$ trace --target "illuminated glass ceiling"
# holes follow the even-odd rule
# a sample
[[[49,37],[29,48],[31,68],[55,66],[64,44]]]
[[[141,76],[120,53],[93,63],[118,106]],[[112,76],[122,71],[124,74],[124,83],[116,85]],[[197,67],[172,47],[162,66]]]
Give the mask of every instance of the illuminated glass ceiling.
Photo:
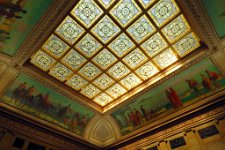
[[[72,10],[65,18],[39,50],[31,57],[31,63],[86,97],[100,105],[104,106],[136,88],[144,82],[179,60],[186,55],[200,46],[198,38],[191,29],[185,18],[182,14],[177,4],[172,0],[141,0],[137,1],[131,0],[120,0],[119,2],[114,0],[101,0],[97,1],[91,0],[80,0]]]

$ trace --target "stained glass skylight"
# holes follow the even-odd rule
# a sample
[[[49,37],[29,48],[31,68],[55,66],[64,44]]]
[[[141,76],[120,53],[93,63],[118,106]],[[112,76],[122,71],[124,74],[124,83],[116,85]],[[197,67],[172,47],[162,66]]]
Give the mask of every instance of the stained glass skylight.
[[[66,84],[76,90],[79,90],[87,84],[89,83],[84,79],[78,75],[76,74],[74,75],[69,79],[67,80]]]
[[[155,30],[154,26],[151,23],[147,18],[146,16],[142,16],[142,17],[129,27],[127,31],[135,40],[139,43],[143,40],[149,37],[149,35],[151,35]]]
[[[87,27],[88,27],[94,23],[99,16],[103,13],[99,6],[92,0],[81,0],[74,8],[71,12],[71,13],[75,18],[79,19],[79,21]]]
[[[89,62],[90,63],[88,63],[79,70],[78,73],[79,74],[88,80],[90,80],[94,79],[97,75],[101,73],[101,70],[93,64]]]
[[[116,24],[107,16],[106,16],[101,20],[100,20],[97,24],[92,30],[93,33],[96,34],[97,37],[104,43],[106,43],[117,34],[120,30]]]
[[[108,68],[116,61],[117,61],[117,58],[110,52],[106,49],[103,50],[96,56],[92,59],[95,64],[96,62],[96,65],[100,67],[100,68],[104,70]]]
[[[135,46],[133,42],[124,34],[122,34],[112,42],[110,43],[109,47],[118,57],[122,57],[123,56],[127,53]]]
[[[147,57],[138,49],[136,49],[134,50],[125,57],[124,56],[123,60],[130,68],[134,69],[136,68],[146,61],[147,61]]]
[[[100,0],[102,5],[107,9],[115,0]]]
[[[87,59],[73,49],[71,49],[70,52],[69,52],[62,58],[61,62],[65,64],[65,65],[73,70],[76,70],[87,61]]]
[[[53,67],[51,68],[49,74],[56,78],[57,79],[61,81],[65,81],[67,77],[68,78],[72,73],[72,71],[68,68],[60,63],[57,64]]]
[[[71,17],[67,16],[64,20],[56,30],[56,34],[57,34],[63,38],[70,44],[73,44],[77,39],[78,38],[84,33],[84,29],[74,21]]]
[[[63,19],[43,44],[31,58],[30,62],[37,67],[75,91],[77,96],[85,97],[92,102],[96,103],[103,107],[109,104],[121,102],[132,96],[137,91],[139,91],[139,86],[144,87],[148,87],[147,83],[151,83],[156,78],[161,77],[161,73],[166,69],[170,69],[174,67],[179,60],[201,46],[198,38],[194,32],[180,9],[174,0],[97,0],[80,0]]]
[[[98,41],[89,34],[86,34],[85,37],[83,37],[75,47],[76,49],[82,53],[87,57],[88,57],[88,58],[93,56],[96,52],[97,54],[97,50],[98,52],[102,46]]]
[[[140,14],[141,10],[140,9],[134,1],[135,0],[120,0],[120,1],[110,12],[113,17],[123,26],[125,26],[130,22],[135,19],[138,14]]]
[[[61,57],[69,48],[69,46],[59,38],[57,36],[53,35],[50,36],[50,37],[45,43],[42,48],[44,49],[42,50],[44,50],[55,58],[56,58],[56,59]]]
[[[177,14],[178,14],[180,10],[179,9],[177,5],[174,0],[162,0],[158,1],[149,11],[148,10],[149,14],[157,25],[157,26],[161,26],[167,22],[170,22],[168,21]]]
[[[143,7],[147,8],[148,7],[154,2],[157,0],[140,0],[140,2],[143,6]]]

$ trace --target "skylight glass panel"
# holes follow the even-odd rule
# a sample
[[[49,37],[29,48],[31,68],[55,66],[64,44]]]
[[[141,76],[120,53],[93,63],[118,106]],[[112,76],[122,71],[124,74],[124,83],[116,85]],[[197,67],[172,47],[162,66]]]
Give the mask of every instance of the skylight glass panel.
[[[55,58],[60,58],[69,48],[69,46],[64,42],[56,36],[52,34],[48,40],[46,41],[42,47],[42,49],[46,51],[48,53]]]
[[[137,68],[139,66],[144,63],[144,62],[148,60],[148,59],[139,49],[135,49],[135,50],[128,54],[123,60],[127,65],[133,69]]]
[[[111,67],[108,71],[108,72],[113,78],[117,80],[122,78],[129,73],[130,73],[130,71],[122,62],[118,62],[118,63]]]
[[[150,16],[152,17],[155,22],[159,27],[165,24],[166,23],[173,17],[179,13],[179,9],[177,5],[174,0],[161,0],[158,2],[148,11]]]
[[[75,47],[78,50],[84,55],[88,58],[92,57],[93,55],[101,49],[102,45],[95,39],[89,34],[85,35]]]
[[[89,98],[92,98],[96,96],[101,92],[98,88],[91,84],[87,85],[86,87],[82,88],[81,92],[80,93]]]
[[[99,88],[103,90],[107,88],[114,83],[114,80],[112,78],[105,74],[102,74],[101,76],[94,80],[96,81],[92,82]]]
[[[96,20],[96,19],[100,17],[100,16],[103,12],[97,4],[92,0],[81,0],[75,7],[71,12],[71,13],[75,18],[79,19],[79,21],[87,27],[90,27]]]
[[[94,100],[96,103],[102,105],[100,106],[104,106],[111,102],[113,99],[111,97],[104,93],[101,94],[94,99]]]
[[[107,16],[106,16],[101,20],[97,23],[97,24],[92,30],[93,33],[104,43],[106,43],[112,38],[119,32],[120,32],[120,30],[116,24]]]
[[[57,35],[58,35],[71,45],[72,44],[84,33],[84,29],[74,21],[71,17],[67,16],[64,20],[55,31]]]
[[[197,38],[193,32],[190,33],[186,36],[184,37],[172,46],[176,49],[176,50],[178,54],[182,57],[186,55],[200,46],[198,38]]]
[[[84,79],[78,75],[76,74],[74,75],[66,81],[66,84],[76,90],[81,90],[81,88],[82,88],[89,83]]]
[[[107,9],[115,0],[99,0],[103,6]]]
[[[95,78],[95,77],[101,73],[101,70],[93,64],[90,62],[88,63],[79,70],[78,73],[84,78],[90,81],[91,80]]]
[[[177,61],[178,59],[177,57],[171,49],[169,49],[171,48],[167,49],[158,55],[153,59],[157,64],[158,65],[159,65],[161,69],[163,69],[167,67]]]
[[[148,7],[151,5],[153,5],[151,4],[157,0],[139,0],[143,7],[147,8]]]
[[[181,37],[190,30],[190,28],[186,21],[186,20],[183,15],[181,15],[175,19],[163,28],[162,31],[167,38],[171,43],[175,41],[176,40]]]
[[[141,83],[142,82],[141,79],[140,79],[134,74],[132,73],[130,74],[119,82],[124,86],[124,88],[125,86],[127,90],[129,90],[135,87]]]
[[[152,62],[148,62],[146,63],[139,68],[135,71],[143,80],[147,80],[148,79],[160,71],[158,69]]]
[[[123,26],[125,26],[130,22],[135,19],[138,14],[140,14],[141,10],[140,9],[134,1],[135,0],[121,0],[110,12],[113,17]]]
[[[88,60],[85,58],[73,49],[71,49],[70,52],[69,52],[62,58],[61,62],[68,67],[73,70],[76,70]]]
[[[115,99],[119,97],[128,91],[122,87],[122,86],[117,83],[118,84],[116,84],[109,88],[106,92],[108,94]]]
[[[36,54],[32,56],[31,61],[31,63],[38,67],[39,68],[45,71],[49,70],[52,65],[56,62],[55,59],[54,59],[42,51],[40,49]]]
[[[165,48],[168,46],[168,45],[164,39],[160,34],[161,33],[157,33],[151,37],[140,46],[145,50],[145,51],[148,55],[148,56],[152,57],[159,53],[160,52]]]
[[[143,16],[139,19],[127,29],[127,32],[139,43],[150,36],[155,30],[155,28],[151,23],[146,16]]]
[[[102,50],[99,54],[98,52],[98,55],[93,58],[93,62],[96,63],[97,66],[104,70],[108,68],[116,61],[117,61],[117,58],[111,53],[106,49]]]
[[[118,57],[122,57],[123,56],[127,53],[135,46],[133,42],[124,34],[121,34],[120,36],[115,39],[112,43],[110,43],[109,47]]]
[[[70,75],[72,75],[73,72],[68,68],[60,63],[57,63],[52,69],[51,67],[49,74],[56,78],[57,79],[61,81],[65,81]]]

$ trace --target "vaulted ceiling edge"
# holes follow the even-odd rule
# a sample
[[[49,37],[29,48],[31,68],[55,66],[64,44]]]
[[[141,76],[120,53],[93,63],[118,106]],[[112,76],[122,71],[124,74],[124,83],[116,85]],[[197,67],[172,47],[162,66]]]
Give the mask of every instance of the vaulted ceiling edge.
[[[60,25],[65,16],[69,16],[79,23],[83,28],[87,29],[86,33],[88,33],[100,42],[105,43],[111,39],[103,38],[99,38],[95,30],[99,23],[90,25],[92,29],[86,28],[70,11],[80,1],[68,0],[54,0],[53,2],[32,30],[18,50],[17,54],[13,57],[6,57],[0,53],[0,60],[4,65],[0,65],[0,69],[10,69],[15,70],[15,76],[4,90],[2,101],[8,105],[6,107],[16,112],[19,108],[22,115],[28,116],[40,123],[51,127],[72,137],[74,133],[76,138],[95,144],[95,137],[101,140],[96,143],[103,147],[110,144],[115,145],[119,144],[118,140],[124,141],[136,137],[164,124],[169,120],[173,121],[185,116],[199,108],[203,109],[209,104],[214,104],[213,99],[222,94],[225,86],[225,80],[221,65],[216,62],[216,58],[210,57],[216,52],[221,51],[222,47],[209,19],[203,7],[201,0],[179,0],[175,1],[180,6],[181,12],[186,17],[190,24],[191,28],[199,37],[201,46],[196,51],[192,51],[189,55],[184,56],[180,61],[176,62],[158,74],[147,80],[142,79],[143,83],[141,86],[131,89],[123,85],[126,90],[130,92],[107,104],[102,107],[94,102],[94,98],[90,99],[79,93],[82,89],[76,91],[71,88],[62,82],[54,78],[48,74],[50,70],[45,71],[32,65],[31,61],[38,50],[44,47],[44,44],[51,34],[61,39],[64,43],[69,42],[59,36],[55,29]],[[47,101],[47,107],[39,108],[36,102],[28,104],[23,98],[16,99],[15,95],[16,89],[20,87],[31,90],[31,94],[35,93],[34,98],[48,100],[49,94],[53,97],[52,101]],[[108,135],[103,136],[99,135],[100,129],[98,128],[95,135],[92,126],[97,122],[93,118],[109,116],[109,120],[118,125],[113,129],[102,121],[101,125],[108,132],[116,131],[121,133],[116,136],[111,134],[110,142],[106,143],[101,141],[103,139],[108,139]],[[105,10],[101,2],[95,0],[91,2],[96,4],[98,8],[104,10],[103,14],[108,16],[107,10],[113,10],[117,5],[114,0]],[[125,64],[137,76],[136,70],[129,66],[126,57],[120,57],[112,55],[117,59]],[[96,20],[100,22],[111,18],[114,22],[114,26],[121,26],[118,21],[115,25],[116,19],[112,16],[106,17],[102,16]],[[132,36],[126,33],[133,43],[139,46],[141,45],[137,39],[132,39]],[[151,20],[157,28],[161,29],[153,19],[139,15],[138,17]],[[174,43],[170,43],[161,30],[160,33],[167,41],[168,45],[172,47]],[[144,8],[141,2],[137,2],[134,6]],[[155,0],[152,4],[146,7],[149,9],[159,1]],[[147,54],[141,48],[141,52],[146,58]],[[94,135],[90,138],[90,134],[86,131],[90,131]],[[73,49],[76,45],[74,42],[70,48]],[[147,15],[147,12],[142,12],[142,15]],[[159,97],[158,102],[153,97]],[[89,62],[93,59],[86,57]],[[2,76],[2,72],[0,70],[0,80]],[[136,23],[133,19],[130,24]],[[116,82],[122,85],[120,81],[116,80]],[[169,24],[171,22],[166,22],[165,26]],[[110,38],[114,40],[118,38],[117,37]],[[79,55],[83,52],[77,51]],[[115,53],[111,49],[109,52]],[[24,111],[29,113],[24,115]],[[87,141],[92,138],[92,142]],[[46,50],[40,50],[47,53]],[[57,58],[56,61],[62,61]],[[212,78],[213,74],[216,79]],[[132,0],[128,2],[136,2]],[[149,61],[152,61],[151,56]],[[44,112],[42,114],[37,112]],[[92,82],[91,79],[88,83]],[[159,69],[159,65],[156,65]],[[82,109],[81,113],[79,109]]]

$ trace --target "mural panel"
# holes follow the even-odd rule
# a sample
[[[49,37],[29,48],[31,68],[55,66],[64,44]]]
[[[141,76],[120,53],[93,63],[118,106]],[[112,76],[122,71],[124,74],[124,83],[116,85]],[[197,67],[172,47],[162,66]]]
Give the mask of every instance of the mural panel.
[[[206,59],[202,61],[172,78],[168,80],[135,99],[133,102],[119,109],[112,113],[112,115],[116,120],[120,126],[121,132],[124,135],[129,133],[147,124],[151,123],[152,119],[160,116],[164,114],[170,110],[175,109],[175,111],[192,103],[205,98],[225,88],[225,80],[222,76],[217,68],[213,64],[210,59]]]
[[[85,127],[90,119],[94,116],[93,112],[61,95],[54,91],[46,87],[37,81],[24,74],[20,74],[14,81],[1,99],[1,101],[22,111],[44,120],[82,136],[84,131]]]
[[[6,53],[7,54],[11,56],[15,55],[17,50],[26,38],[29,33],[40,18],[50,5],[53,0],[39,0],[34,2],[33,0],[0,0],[0,52]]]
[[[225,1],[223,0],[203,0],[203,3],[212,22],[219,37],[220,38],[224,38],[225,36],[225,27],[224,29],[225,25]]]

